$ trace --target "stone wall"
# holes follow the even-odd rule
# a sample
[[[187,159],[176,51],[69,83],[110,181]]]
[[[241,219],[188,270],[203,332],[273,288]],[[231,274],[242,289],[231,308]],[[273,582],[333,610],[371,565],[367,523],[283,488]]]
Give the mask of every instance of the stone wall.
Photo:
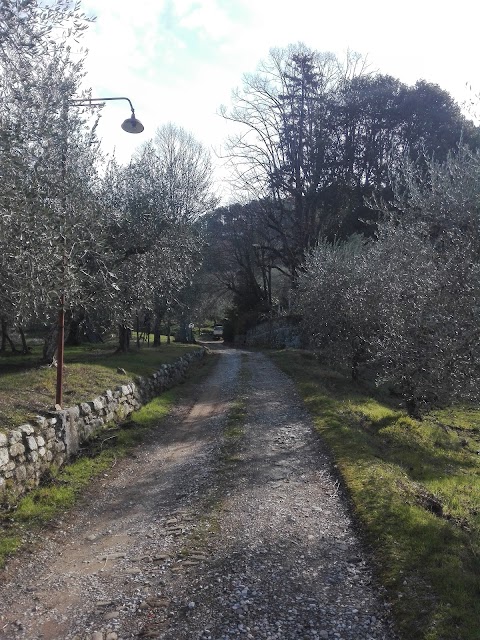
[[[197,349],[186,354],[172,364],[162,365],[159,370],[149,377],[139,377],[133,382],[119,386],[88,402],[84,402],[66,409],[41,416],[6,433],[0,433],[0,493],[7,489],[17,496],[39,484],[41,478],[51,466],[59,467],[77,452],[82,443],[97,431],[109,424],[123,421],[134,411],[164,391],[174,386],[184,379],[191,364],[205,356],[205,349]]]
[[[266,321],[247,331],[244,341],[245,346],[265,348],[283,348],[287,347],[294,348],[300,348],[302,345],[300,334],[298,318],[286,317],[281,317]]]

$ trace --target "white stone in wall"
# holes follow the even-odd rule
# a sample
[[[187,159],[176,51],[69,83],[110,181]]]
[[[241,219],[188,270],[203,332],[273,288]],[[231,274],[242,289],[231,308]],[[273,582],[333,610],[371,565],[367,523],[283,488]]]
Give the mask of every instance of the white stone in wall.
[[[9,452],[11,457],[16,457],[24,454],[25,453],[25,449],[24,445],[20,442],[16,442],[10,446]]]
[[[68,409],[70,420],[78,420],[78,419],[80,416],[80,407],[76,406],[75,406]]]
[[[46,418],[42,416],[36,416],[33,421],[40,429],[44,429],[46,428],[48,423],[47,422]]]
[[[8,434],[8,438],[10,445],[12,445],[16,443],[21,442],[22,438],[22,435],[20,431],[15,430],[11,430]]]
[[[89,404],[92,410],[92,412],[97,412],[102,410],[103,408],[103,402],[100,397],[99,399],[98,397],[89,403]]]
[[[34,434],[34,429],[32,425],[28,424],[24,424],[19,427],[18,426],[18,430],[24,434],[29,435],[31,435],[33,432]]]
[[[8,450],[7,448],[2,446],[1,448],[0,446],[0,468],[1,468],[8,464],[9,460],[9,455]]]
[[[27,445],[28,447],[31,451],[35,451],[38,449],[38,445],[36,440],[35,437],[31,436],[30,436],[26,438]]]
[[[92,410],[89,404],[87,403],[81,403],[80,406],[80,410],[82,415],[88,415],[90,414]]]
[[[17,480],[18,481],[22,481],[26,480],[27,476],[26,466],[21,465],[15,468],[15,476]]]

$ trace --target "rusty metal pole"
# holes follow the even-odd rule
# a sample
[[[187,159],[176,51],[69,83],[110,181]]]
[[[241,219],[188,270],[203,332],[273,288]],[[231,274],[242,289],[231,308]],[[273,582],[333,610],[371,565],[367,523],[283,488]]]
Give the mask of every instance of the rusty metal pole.
[[[67,247],[66,248],[67,194],[67,170],[68,132],[68,102],[64,101],[62,113],[63,128],[63,146],[61,160],[61,189],[63,190],[61,201],[61,211],[63,226],[60,230],[62,246],[61,269],[61,291],[59,297],[58,324],[57,347],[56,405],[56,408],[61,408],[63,400],[64,347],[65,319],[65,302]]]
[[[65,294],[63,291],[60,298],[58,317],[58,327],[57,350],[57,366],[56,389],[56,403],[60,408],[62,407],[63,393],[63,380],[64,358],[64,337],[65,315]]]

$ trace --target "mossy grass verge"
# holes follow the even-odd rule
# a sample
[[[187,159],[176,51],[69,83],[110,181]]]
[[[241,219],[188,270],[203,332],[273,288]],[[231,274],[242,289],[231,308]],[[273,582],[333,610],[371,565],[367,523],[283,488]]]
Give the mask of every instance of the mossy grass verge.
[[[391,399],[354,384],[346,377],[323,366],[311,353],[289,350],[270,353],[275,363],[294,380],[314,420],[316,427],[329,447],[342,477],[366,541],[370,544],[380,579],[387,588],[400,632],[407,640],[480,640],[480,409],[469,407],[453,407],[430,414],[420,422],[412,419]]]
[[[43,528],[59,517],[75,504],[95,478],[110,471],[120,459],[124,458],[154,430],[160,428],[176,402],[190,394],[193,386],[198,384],[207,376],[216,358],[210,357],[205,359],[191,371],[185,384],[176,387],[160,395],[132,415],[127,423],[102,430],[84,446],[78,457],[70,463],[59,469],[53,469],[40,486],[30,492],[15,503],[8,503],[8,496],[3,496],[4,502],[0,509],[0,568],[3,567],[8,556],[17,551]]]
[[[66,347],[65,354],[64,388],[63,392],[64,400],[63,404],[68,407],[83,401],[90,400],[109,389],[132,380],[137,376],[146,376],[152,374],[163,364],[172,363],[191,349],[199,349],[197,345],[188,345],[177,343],[163,344],[159,347],[146,346],[138,349],[133,345],[129,353],[116,353],[116,343],[102,343],[98,344],[84,344],[78,347]],[[29,417],[52,409],[55,402],[56,368],[40,365],[41,346],[32,346],[32,353],[27,355],[5,356],[0,354],[0,430],[8,430],[25,422]]]
[[[220,462],[232,464],[239,461],[237,454],[245,433],[244,429],[247,411],[246,398],[246,389],[251,377],[250,371],[247,365],[247,354],[242,354],[241,366],[238,379],[238,386],[237,395],[235,399],[231,404],[226,416],[223,434],[224,439],[221,450],[220,457]]]
[[[246,403],[244,398],[238,397],[232,404],[227,414],[223,436],[223,440],[220,451],[217,473],[222,474],[231,474],[236,466],[241,462],[242,458],[240,453],[241,443],[244,437],[245,433],[244,425],[246,413]]]

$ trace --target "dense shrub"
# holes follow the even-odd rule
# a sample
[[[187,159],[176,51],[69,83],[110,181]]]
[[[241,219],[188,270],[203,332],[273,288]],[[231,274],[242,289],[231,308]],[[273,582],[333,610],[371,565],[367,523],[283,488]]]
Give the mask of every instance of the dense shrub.
[[[351,366],[353,375],[357,375],[359,364],[368,364],[378,383],[384,383],[402,395],[410,414],[418,415],[433,405],[438,406],[459,398],[478,399],[480,384],[479,356],[480,330],[480,200],[477,186],[480,182],[480,164],[478,155],[462,148],[457,156],[452,156],[442,165],[430,163],[428,177],[415,172],[415,166],[407,163],[395,199],[396,214],[385,210],[374,241],[366,242],[357,237],[343,243],[320,242],[307,259],[304,274],[300,277],[297,310],[303,317],[303,331],[312,346],[337,363]]]

